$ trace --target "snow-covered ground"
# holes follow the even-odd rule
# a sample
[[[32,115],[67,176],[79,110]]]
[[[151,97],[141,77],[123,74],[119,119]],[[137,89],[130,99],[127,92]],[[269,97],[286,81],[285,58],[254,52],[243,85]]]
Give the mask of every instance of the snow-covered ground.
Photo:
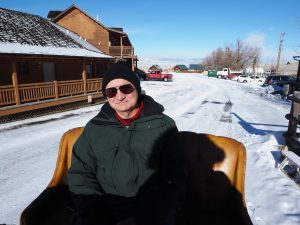
[[[174,74],[174,82],[146,81],[142,83],[142,87],[148,95],[152,96],[165,107],[165,113],[175,119],[179,129],[201,133],[208,133],[231,137],[243,143],[247,150],[246,198],[247,207],[254,224],[259,225],[296,225],[300,224],[300,187],[277,168],[279,153],[285,143],[282,135],[287,129],[288,122],[284,117],[290,110],[290,102],[283,100],[277,96],[267,94],[265,89],[256,84],[241,84],[236,82],[211,78],[197,74]],[[58,146],[60,138],[65,131],[71,128],[85,125],[87,121],[97,114],[101,106],[97,105],[86,108],[57,114],[0,125],[0,223],[18,224],[21,211],[46,187],[52,176],[54,170]]]

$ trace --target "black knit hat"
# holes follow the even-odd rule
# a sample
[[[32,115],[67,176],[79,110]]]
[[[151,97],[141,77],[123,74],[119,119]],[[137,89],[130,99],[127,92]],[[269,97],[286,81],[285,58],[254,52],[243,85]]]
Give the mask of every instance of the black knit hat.
[[[139,96],[140,96],[141,92],[140,81],[136,74],[131,70],[131,68],[124,64],[120,63],[115,63],[114,65],[113,63],[105,73],[103,77],[102,84],[102,92],[105,97],[105,89],[108,83],[113,80],[119,78],[127,80],[133,84],[136,89]]]

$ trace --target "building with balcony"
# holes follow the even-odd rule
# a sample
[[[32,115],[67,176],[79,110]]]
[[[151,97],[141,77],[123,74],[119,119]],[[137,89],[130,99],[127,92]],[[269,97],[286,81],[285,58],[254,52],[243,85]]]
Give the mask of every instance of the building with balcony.
[[[123,30],[123,28],[110,28],[101,23],[97,18],[95,19],[75,5],[73,5],[63,11],[49,11],[48,18],[53,22],[65,28],[78,34],[81,38],[85,40],[94,46],[105,54],[125,60],[128,64],[134,70],[135,61],[136,57],[134,57],[134,49],[128,36]]]
[[[109,65],[115,62],[115,58],[103,52],[83,39],[75,33],[60,26],[42,17],[26,13],[0,8],[0,101],[0,116],[31,110],[40,107],[48,107],[57,104],[64,104],[69,102],[80,101],[87,98],[88,93],[93,93],[100,96],[101,84],[101,76],[105,72]]]

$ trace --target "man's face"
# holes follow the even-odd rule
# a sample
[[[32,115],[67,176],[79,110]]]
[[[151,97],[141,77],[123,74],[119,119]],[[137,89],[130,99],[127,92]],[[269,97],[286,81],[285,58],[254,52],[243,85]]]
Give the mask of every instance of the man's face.
[[[138,95],[137,91],[132,84],[132,83],[124,79],[114,79],[107,84],[106,89],[111,88],[116,88],[118,89],[116,95],[113,97],[108,97],[107,95],[107,99],[109,104],[121,117],[126,118],[128,114],[129,117],[133,116],[135,112],[138,108]],[[119,91],[119,87],[124,85],[128,85],[128,84],[132,86],[134,88],[133,92],[132,92],[128,94],[124,94],[120,89]]]

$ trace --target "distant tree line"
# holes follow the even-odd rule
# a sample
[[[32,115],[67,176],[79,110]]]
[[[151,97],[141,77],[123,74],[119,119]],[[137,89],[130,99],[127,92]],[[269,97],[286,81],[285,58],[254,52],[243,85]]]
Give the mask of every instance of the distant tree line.
[[[237,39],[235,44],[225,46],[224,48],[219,47],[203,59],[201,64],[208,69],[221,70],[226,67],[235,70],[244,70],[245,68],[250,66],[253,67],[259,62],[261,54],[261,50],[259,48],[250,46],[242,42],[241,40]]]

